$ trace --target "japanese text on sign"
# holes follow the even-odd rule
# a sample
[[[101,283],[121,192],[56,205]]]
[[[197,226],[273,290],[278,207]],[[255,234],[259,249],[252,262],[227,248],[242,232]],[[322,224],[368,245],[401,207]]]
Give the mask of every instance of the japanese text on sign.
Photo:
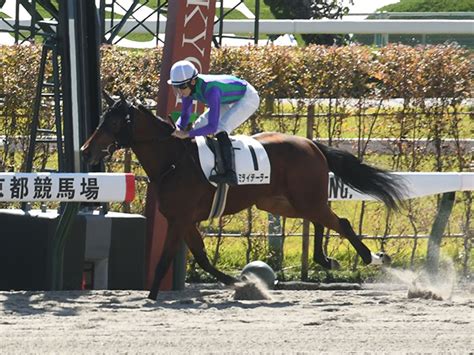
[[[10,193],[11,199],[18,200],[29,198],[33,200],[41,200],[60,199],[73,200],[77,195],[86,197],[86,200],[97,200],[99,193],[99,187],[97,178],[90,178],[82,177],[79,191],[75,190],[73,177],[60,177],[57,181],[57,192],[53,195],[53,188],[54,182],[48,175],[44,176],[20,177],[13,176],[7,184],[4,178],[0,178],[0,197],[4,197],[7,191]],[[31,190],[29,187],[31,178],[33,181]]]

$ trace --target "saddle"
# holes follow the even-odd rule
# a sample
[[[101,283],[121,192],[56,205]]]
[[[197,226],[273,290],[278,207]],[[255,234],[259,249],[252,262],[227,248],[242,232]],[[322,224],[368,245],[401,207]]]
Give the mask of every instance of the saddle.
[[[237,175],[238,185],[263,184],[269,184],[271,171],[270,162],[265,149],[259,141],[249,136],[238,135],[230,137],[232,143],[234,156],[234,168]],[[226,196],[229,186],[226,184],[217,184],[209,180],[209,177],[216,172],[223,171],[223,159],[220,155],[219,141],[208,137],[197,136],[196,140],[201,168],[209,183],[216,187],[216,193],[214,197],[214,201],[209,218],[219,217],[223,212],[225,205]],[[223,205],[222,210],[219,215],[218,207],[219,201],[223,201]],[[216,205],[217,214],[213,214],[214,205]]]

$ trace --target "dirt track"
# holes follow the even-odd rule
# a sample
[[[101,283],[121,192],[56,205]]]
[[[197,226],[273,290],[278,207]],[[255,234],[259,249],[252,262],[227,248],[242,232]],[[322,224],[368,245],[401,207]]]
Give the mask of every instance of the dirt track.
[[[271,301],[237,301],[233,299],[233,291],[213,285],[187,288],[184,292],[162,292],[157,303],[146,299],[147,292],[139,291],[4,292],[0,292],[0,350],[1,354],[20,353],[168,353],[308,353],[385,352],[436,353],[440,352],[461,353],[472,352],[474,332],[473,321],[474,306],[472,289],[456,289],[451,300],[445,301],[407,298],[407,288],[401,285],[374,284],[365,286],[360,290],[270,291]]]

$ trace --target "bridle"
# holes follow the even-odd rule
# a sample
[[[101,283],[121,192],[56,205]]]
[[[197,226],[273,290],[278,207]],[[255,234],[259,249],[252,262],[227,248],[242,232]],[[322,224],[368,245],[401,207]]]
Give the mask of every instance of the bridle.
[[[147,143],[152,141],[159,142],[165,141],[171,138],[171,135],[164,137],[158,137],[139,140],[134,139],[134,130],[135,118],[134,113],[136,109],[132,104],[124,100],[123,101],[126,105],[126,113],[123,124],[121,124],[118,132],[113,132],[110,127],[106,124],[105,119],[100,123],[96,130],[100,130],[104,131],[112,137],[114,138],[114,141],[110,144],[103,150],[107,152],[109,158],[117,150],[125,148],[131,148],[132,145],[136,144]],[[170,122],[173,128],[176,129],[174,122],[171,119]]]
[[[118,132],[113,132],[111,128],[106,123],[105,118],[96,129],[104,131],[115,139],[113,142],[107,146],[104,150],[108,155],[104,159],[111,158],[113,153],[117,150],[125,148],[130,148],[134,145],[143,143],[156,142],[162,142],[172,138],[171,131],[168,136],[151,138],[139,140],[134,139],[134,133],[135,117],[134,113],[137,108],[132,104],[124,100],[122,102],[126,104],[126,114],[124,119],[124,123],[120,125]],[[178,139],[184,147],[184,151],[180,158],[179,158],[165,171],[161,175],[158,180],[160,182],[170,173],[177,168],[186,157],[189,157],[195,166],[199,169],[199,165],[189,152],[188,144],[186,144],[183,140]],[[173,130],[176,130],[176,126],[172,119],[168,117],[168,121]]]

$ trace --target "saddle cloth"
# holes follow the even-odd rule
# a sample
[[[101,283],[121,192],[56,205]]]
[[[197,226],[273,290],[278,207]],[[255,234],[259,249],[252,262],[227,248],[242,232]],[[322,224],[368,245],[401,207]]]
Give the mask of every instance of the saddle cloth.
[[[238,185],[261,184],[270,184],[270,175],[271,169],[269,160],[266,151],[260,142],[248,136],[238,135],[236,136],[230,136],[234,151],[235,161],[235,167],[238,180]],[[213,153],[206,143],[206,138],[199,135],[196,139],[199,154],[199,158],[202,170],[207,179],[214,173],[215,165],[215,159]],[[212,185],[217,186],[214,182],[210,182]]]

